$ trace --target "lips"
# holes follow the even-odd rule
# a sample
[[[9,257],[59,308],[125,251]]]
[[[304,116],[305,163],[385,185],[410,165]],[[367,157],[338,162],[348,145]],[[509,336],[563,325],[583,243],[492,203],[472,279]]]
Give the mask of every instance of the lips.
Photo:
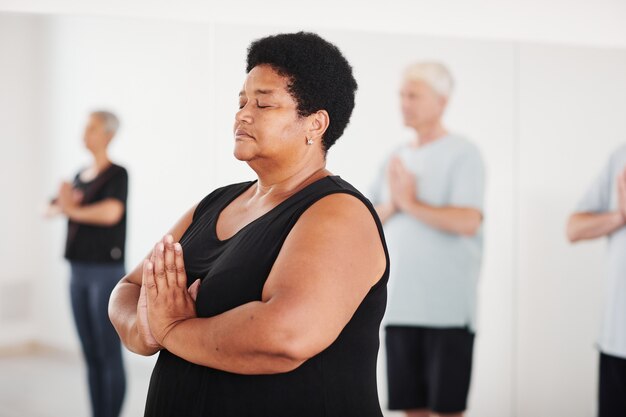
[[[235,134],[235,138],[238,139],[243,139],[247,138],[254,139],[254,137],[244,130],[242,129],[236,129]]]

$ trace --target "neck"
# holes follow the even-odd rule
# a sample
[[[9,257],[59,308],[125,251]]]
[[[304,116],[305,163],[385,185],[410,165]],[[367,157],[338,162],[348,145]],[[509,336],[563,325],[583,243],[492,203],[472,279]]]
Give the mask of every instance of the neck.
[[[323,177],[330,175],[325,166],[325,160],[322,156],[319,161],[307,161],[303,163],[286,166],[278,166],[273,163],[271,167],[263,166],[259,166],[259,164],[250,163],[251,168],[257,173],[258,181],[255,193],[256,196],[263,197],[271,195],[278,197],[292,194],[309,184]]]
[[[97,171],[97,172],[101,172],[108,167],[111,163],[107,153],[106,149],[96,151],[92,153],[93,157],[93,165]]]
[[[445,128],[440,121],[436,121],[436,122],[419,126],[414,127],[417,133],[416,142],[416,146],[423,146],[430,143],[435,141],[447,135],[449,133]]]

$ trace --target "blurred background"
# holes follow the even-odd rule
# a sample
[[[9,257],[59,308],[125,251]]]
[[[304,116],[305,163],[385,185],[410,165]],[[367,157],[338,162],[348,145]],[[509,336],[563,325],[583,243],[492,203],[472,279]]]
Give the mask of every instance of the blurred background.
[[[280,31],[313,30],[339,46],[353,66],[359,86],[355,111],[345,134],[329,154],[329,169],[367,193],[385,156],[413,134],[402,126],[398,95],[403,67],[417,60],[438,60],[448,65],[457,83],[446,117],[447,127],[470,138],[481,149],[487,168],[484,265],[479,286],[479,316],[469,417],[592,416],[596,412],[597,354],[594,344],[599,328],[606,247],[602,240],[570,246],[563,231],[568,214],[613,150],[626,140],[626,2],[621,1],[571,2],[458,1],[334,2],[204,2],[189,0],[173,2],[127,1],[0,1],[0,231],[0,416],[87,416],[88,402],[78,340],[72,323],[68,290],[69,269],[62,257],[66,225],[63,220],[45,221],[41,214],[46,201],[55,194],[58,184],[90,161],[82,145],[82,132],[90,110],[107,107],[120,115],[121,128],[112,146],[112,158],[129,169],[127,268],[131,269],[183,212],[217,186],[253,178],[253,171],[232,157],[232,123],[245,73],[245,49],[253,39]],[[141,416],[153,360],[126,353],[130,383],[123,415]],[[379,384],[382,405],[386,404],[385,372],[381,359]]]

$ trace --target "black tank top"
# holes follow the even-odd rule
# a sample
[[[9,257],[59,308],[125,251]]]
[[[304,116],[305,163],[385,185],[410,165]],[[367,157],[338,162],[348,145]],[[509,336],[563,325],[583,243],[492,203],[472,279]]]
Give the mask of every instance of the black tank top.
[[[165,350],[161,351],[150,381],[145,416],[190,417],[309,417],[336,416],[381,417],[376,378],[376,364],[379,345],[379,328],[386,306],[386,288],[389,272],[389,259],[381,224],[371,203],[351,185],[337,176],[329,176],[310,184],[243,228],[232,237],[221,241],[217,238],[215,226],[220,212],[255,182],[249,182],[227,186],[216,190],[203,199],[196,208],[192,223],[181,238],[189,282],[202,277],[202,284],[197,298],[196,309],[199,317],[211,317],[250,302],[260,300],[265,282],[287,236],[303,212],[322,197],[335,193],[346,193],[357,197],[369,208],[377,225],[387,261],[387,267],[379,281],[373,286],[339,336],[329,347],[294,370],[286,373],[266,375],[240,375],[190,363]]]

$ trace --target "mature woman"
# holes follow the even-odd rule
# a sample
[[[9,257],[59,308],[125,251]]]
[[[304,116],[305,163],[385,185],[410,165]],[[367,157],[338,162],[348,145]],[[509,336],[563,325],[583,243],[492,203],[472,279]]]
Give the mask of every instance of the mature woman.
[[[65,182],[61,184],[57,197],[49,207],[48,215],[63,214],[69,219],[65,255],[71,266],[70,294],[73,313],[87,367],[92,412],[94,417],[116,417],[120,414],[125,392],[125,375],[120,341],[108,318],[107,307],[111,292],[121,277],[125,274],[124,261],[126,226],[126,206],[128,178],[126,169],[110,161],[107,150],[119,126],[119,121],[113,113],[106,111],[94,111],[90,116],[84,134],[84,144],[93,157],[93,163],[75,176],[73,183]]]
[[[376,365],[379,325],[385,310],[388,259],[380,222],[372,205],[349,183],[325,170],[326,152],[343,133],[353,109],[356,84],[349,64],[336,47],[313,33],[281,34],[257,40],[249,47],[246,76],[234,122],[235,158],[246,162],[257,175],[257,180],[218,188],[189,210],[154,249],[149,257],[119,283],[110,300],[109,314],[126,347],[145,356],[161,351],[151,379],[146,408],[146,416],[381,416],[376,387]]]

